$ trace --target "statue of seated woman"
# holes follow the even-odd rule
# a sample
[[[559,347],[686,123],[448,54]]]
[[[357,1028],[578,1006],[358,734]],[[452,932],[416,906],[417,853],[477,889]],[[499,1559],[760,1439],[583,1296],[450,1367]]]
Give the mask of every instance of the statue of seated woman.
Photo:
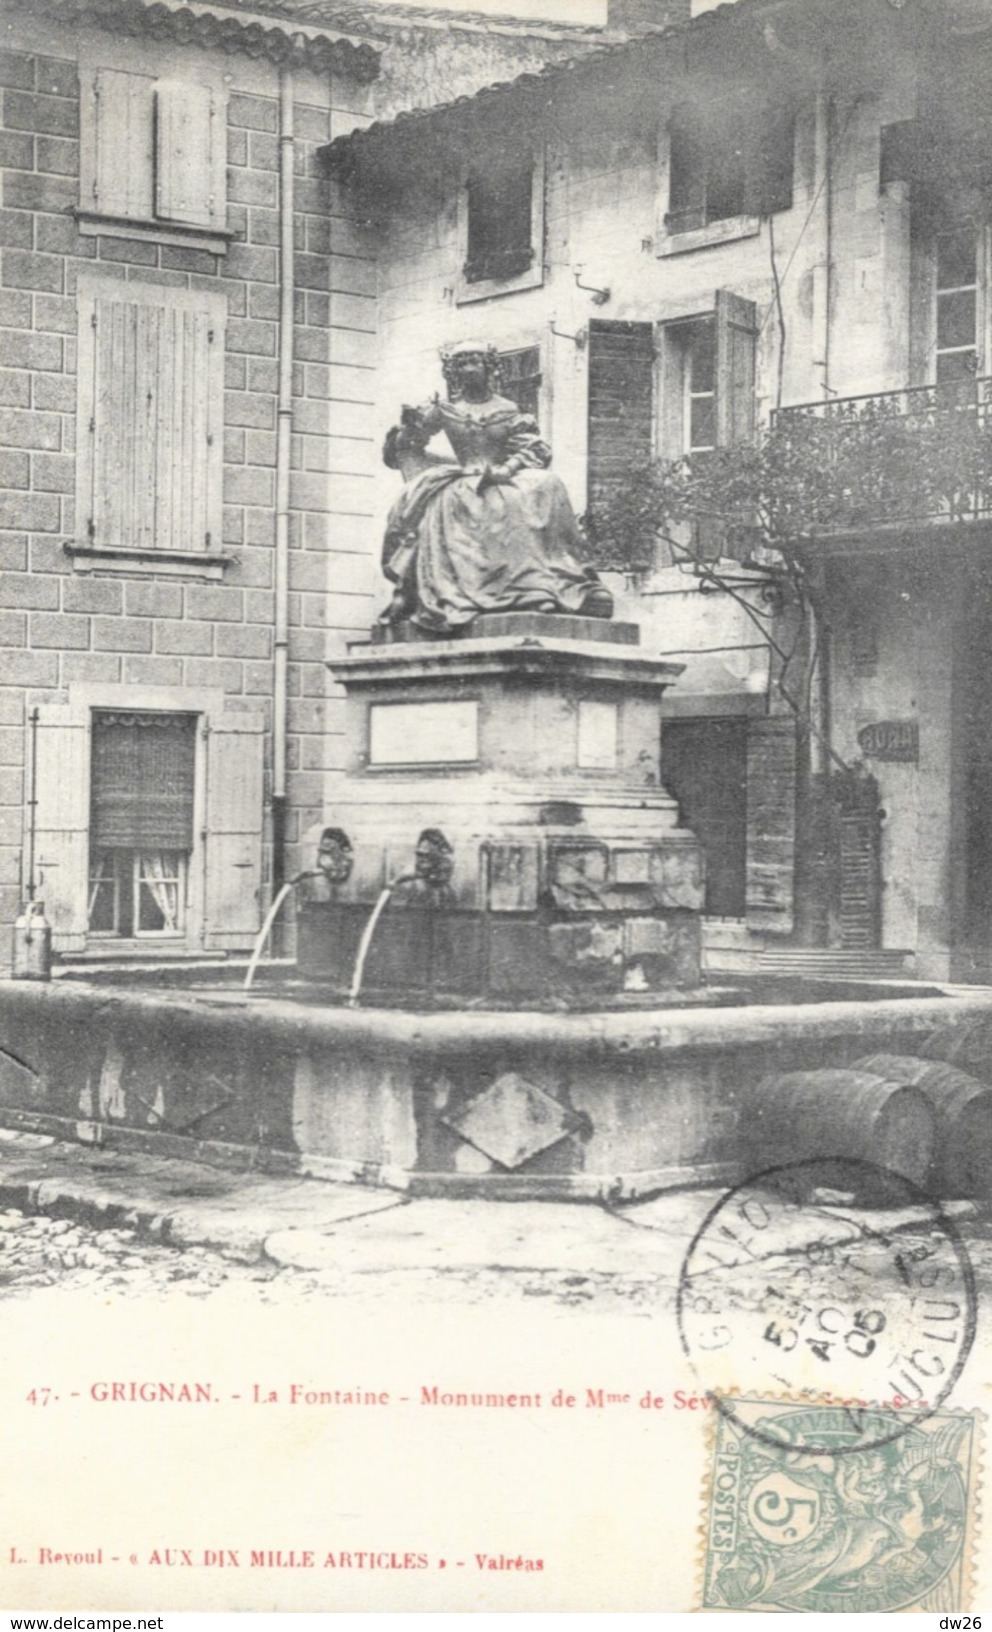
[[[497,392],[499,373],[496,351],[473,341],[450,349],[442,359],[449,400],[433,399],[419,408],[403,407],[400,425],[388,432],[383,454],[386,464],[401,471],[406,487],[388,517],[382,559],[384,573],[397,587],[380,623],[410,620],[422,629],[444,635],[462,629],[482,613],[521,610],[612,617],[613,598],[591,568],[580,563],[581,535],[563,482],[547,468],[552,457],[534,419]],[[443,430],[458,462],[429,452],[428,442]]]

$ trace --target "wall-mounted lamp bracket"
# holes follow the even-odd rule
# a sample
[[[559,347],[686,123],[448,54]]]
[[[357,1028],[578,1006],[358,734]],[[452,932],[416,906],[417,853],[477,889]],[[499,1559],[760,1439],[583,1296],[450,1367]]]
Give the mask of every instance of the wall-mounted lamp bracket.
[[[581,327],[575,334],[570,334],[557,328],[553,318],[549,324],[551,335],[573,342],[578,350],[584,350],[587,343],[587,331]]]
[[[574,269],[574,274],[576,285],[579,289],[592,295],[593,303],[600,306],[606,304],[611,298],[611,288],[600,288],[596,286],[588,285],[581,282],[581,272],[585,269],[581,266]]]

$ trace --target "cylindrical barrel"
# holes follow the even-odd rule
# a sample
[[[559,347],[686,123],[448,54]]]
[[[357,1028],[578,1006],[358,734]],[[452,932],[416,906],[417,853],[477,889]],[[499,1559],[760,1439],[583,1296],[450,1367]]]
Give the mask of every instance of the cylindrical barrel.
[[[758,1140],[752,1140],[752,1151],[762,1149],[769,1162],[821,1158],[852,1158],[869,1162],[921,1184],[927,1176],[933,1156],[936,1116],[924,1092],[910,1085],[897,1084],[859,1069],[821,1069],[765,1076],[757,1086],[752,1103],[754,1116],[748,1120]]]
[[[947,1023],[939,1027],[917,1051],[922,1059],[947,1063],[973,1075],[983,1082],[992,1083],[992,1014],[974,1016],[959,1024]]]
[[[880,1054],[857,1060],[854,1069],[878,1075],[891,1082],[915,1086],[925,1094],[937,1114],[934,1161],[928,1186],[936,1196],[944,1199],[965,1197],[983,1200],[992,1199],[992,1087],[963,1070],[940,1061]]]

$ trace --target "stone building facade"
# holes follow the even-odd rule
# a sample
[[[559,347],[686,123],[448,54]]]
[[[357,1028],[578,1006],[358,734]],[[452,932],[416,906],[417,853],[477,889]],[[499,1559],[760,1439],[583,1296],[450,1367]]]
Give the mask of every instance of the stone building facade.
[[[134,0],[87,5],[18,4],[8,11],[0,60],[2,207],[0,211],[0,934],[5,942],[27,896],[42,897],[62,956],[219,954],[249,946],[273,890],[305,862],[299,836],[321,818],[328,780],[342,762],[342,704],[327,676],[326,659],[368,623],[372,604],[377,267],[368,229],[327,173],[320,154],[330,140],[387,108],[454,94],[596,43],[595,30],[462,30],[456,61],[445,31],[371,8],[328,30],[294,3],[255,12]]]
[[[989,47],[987,7],[958,0],[928,0],[916,7],[740,0],[732,7],[697,6],[674,29],[431,113],[378,124],[331,146],[336,173],[378,222],[380,362],[372,417],[379,434],[396,420],[400,404],[441,388],[438,348],[474,336],[501,353],[512,393],[537,414],[578,510],[637,465],[756,438],[779,413],[913,418],[906,388],[935,391],[918,423],[960,406],[947,382],[989,373],[988,243],[981,74]],[[804,570],[818,588],[822,621],[803,657],[788,617],[775,618],[762,565],[661,552],[622,603],[650,650],[686,662],[684,678],[666,698],[669,783],[710,848],[710,963],[804,968],[803,949],[818,948],[820,965],[891,971],[904,967],[933,978],[987,969],[992,930],[982,663],[963,654],[990,649],[981,610],[991,599],[981,515],[948,528],[946,514],[905,518],[893,502],[886,517],[805,547]],[[837,850],[818,851],[817,811],[848,775],[874,781],[872,809],[842,813]],[[497,173],[499,197],[522,188],[530,208],[507,211],[502,236],[483,181]],[[809,703],[796,715],[781,668],[796,657]],[[906,753],[888,753],[882,724],[905,727]],[[981,384],[962,407],[985,416]]]

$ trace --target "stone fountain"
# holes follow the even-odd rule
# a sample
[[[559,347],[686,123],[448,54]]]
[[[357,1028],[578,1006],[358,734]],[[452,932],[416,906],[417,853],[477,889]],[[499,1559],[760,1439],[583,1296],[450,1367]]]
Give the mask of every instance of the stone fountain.
[[[332,666],[347,695],[350,767],[312,840],[316,873],[298,883],[297,975],[246,993],[171,971],[171,989],[59,979],[47,985],[0,981],[0,1124],[104,1146],[384,1185],[418,1194],[627,1200],[675,1185],[731,1183],[775,1156],[756,1111],[769,1106],[769,1076],[798,1103],[795,1074],[815,1072],[818,1115],[870,1155],[851,1105],[890,1101],[848,1068],[881,1051],[900,1072],[939,1026],[952,1038],[992,1014],[989,994],[908,995],[787,1005],[713,1006],[699,980],[704,858],[664,787],[661,701],[681,669],[641,651],[636,626],[614,621],[608,592],[578,559],[576,522],[534,423],[494,390],[492,355],[472,346],[447,359],[449,398],[405,411],[385,450],[407,480],[388,522],[383,563],[395,594],[377,628]],[[436,458],[426,444],[443,429],[456,457]]]

